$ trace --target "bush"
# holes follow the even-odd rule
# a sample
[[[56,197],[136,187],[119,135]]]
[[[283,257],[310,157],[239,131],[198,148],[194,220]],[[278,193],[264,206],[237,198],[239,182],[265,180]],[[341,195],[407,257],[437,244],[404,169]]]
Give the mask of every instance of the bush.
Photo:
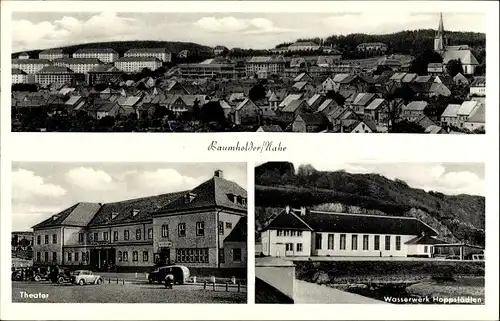
[[[436,281],[442,282],[447,281],[455,281],[454,274],[454,267],[450,265],[445,265],[443,266],[437,266],[431,275],[431,278]]]

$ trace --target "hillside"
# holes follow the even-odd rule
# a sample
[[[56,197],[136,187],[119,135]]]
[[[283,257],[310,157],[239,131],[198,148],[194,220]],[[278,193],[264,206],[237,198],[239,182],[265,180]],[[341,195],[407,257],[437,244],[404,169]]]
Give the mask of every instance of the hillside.
[[[256,172],[255,184],[256,212],[257,228],[264,227],[285,205],[298,206],[308,206],[316,209],[336,211],[350,213],[362,213],[384,215],[411,216],[417,217],[438,230],[441,237],[450,241],[461,241],[480,245],[484,245],[485,212],[485,198],[480,196],[462,195],[451,196],[436,192],[429,192],[411,187],[401,180],[391,180],[377,174],[351,174],[343,171],[331,172],[316,171],[312,166],[298,168],[298,173],[279,175],[278,170],[266,165],[270,170]],[[282,168],[282,164],[274,162],[276,168]]]
[[[128,50],[132,48],[165,48],[172,53],[177,54],[183,50],[188,50],[193,56],[208,57],[212,56],[212,48],[194,43],[188,42],[157,41],[114,41],[112,42],[104,42],[88,43],[62,47],[57,47],[57,49],[61,49],[66,53],[71,54],[80,49],[97,48],[111,48],[118,52],[121,57]],[[29,51],[25,51],[32,57],[37,57],[39,52],[43,50],[33,50]],[[17,52],[12,54],[13,58],[22,52]]]

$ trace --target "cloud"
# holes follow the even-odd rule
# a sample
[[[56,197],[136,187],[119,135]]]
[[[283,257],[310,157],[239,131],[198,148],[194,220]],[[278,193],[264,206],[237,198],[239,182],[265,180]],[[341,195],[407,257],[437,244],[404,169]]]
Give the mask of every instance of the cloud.
[[[126,177],[126,181],[127,185],[145,195],[151,195],[165,193],[176,192],[193,188],[197,185],[208,179],[208,177],[203,178],[203,177],[196,178],[183,175],[173,169],[165,168],[163,169],[158,169],[154,171],[147,171],[132,173]]]
[[[92,168],[80,167],[73,169],[69,170],[65,175],[66,182],[76,187],[89,191],[101,191],[113,189],[115,187],[114,182],[112,177],[104,171],[100,170],[95,170]]]
[[[80,20],[70,16],[65,16],[58,20],[52,22],[46,21],[35,23],[24,19],[12,21],[12,27],[13,51],[32,49],[36,48],[41,49],[81,43],[102,41],[121,40],[125,37],[134,37],[144,26],[143,22],[132,18],[121,17],[117,14],[112,12],[102,12],[102,13],[92,16],[86,20]]]
[[[43,197],[55,198],[60,197],[66,194],[66,190],[60,186],[53,184],[45,182],[43,178],[39,176],[36,176],[34,172],[22,169],[19,169],[12,172],[12,198],[15,199],[21,199],[21,200],[36,196]]]
[[[271,20],[264,18],[243,19],[230,16],[221,18],[211,17],[203,17],[194,23],[198,27],[207,31],[217,33],[235,33],[240,32],[246,34],[277,33],[294,32],[294,29],[280,28],[276,27]]]

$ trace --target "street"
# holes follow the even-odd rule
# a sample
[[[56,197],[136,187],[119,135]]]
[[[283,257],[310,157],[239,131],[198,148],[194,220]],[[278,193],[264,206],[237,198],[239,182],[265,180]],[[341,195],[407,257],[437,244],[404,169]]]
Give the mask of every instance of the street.
[[[166,289],[163,285],[159,284],[135,283],[115,284],[89,285],[82,286],[67,284],[54,284],[47,282],[39,282],[22,281],[18,282],[12,282],[12,302],[49,303],[246,303],[247,299],[247,292],[237,292],[233,289],[226,293],[224,287],[218,287],[216,292],[209,286],[203,290],[203,286],[183,285],[177,285],[172,289]]]

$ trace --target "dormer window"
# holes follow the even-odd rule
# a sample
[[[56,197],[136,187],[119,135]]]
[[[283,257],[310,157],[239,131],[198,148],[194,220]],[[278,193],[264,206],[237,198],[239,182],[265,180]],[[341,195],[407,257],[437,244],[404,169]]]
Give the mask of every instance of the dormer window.
[[[140,211],[137,209],[133,209],[132,214],[134,218],[137,214],[139,214]]]
[[[111,217],[111,219],[115,219],[118,215],[118,213],[116,212],[112,212]]]
[[[56,220],[60,217],[57,215],[53,215],[52,218],[54,222]]]
[[[190,192],[185,195],[185,201],[186,203],[190,203],[196,198],[196,194],[191,192]]]
[[[235,199],[235,203],[238,204],[242,204],[242,197],[241,196],[237,196]]]

